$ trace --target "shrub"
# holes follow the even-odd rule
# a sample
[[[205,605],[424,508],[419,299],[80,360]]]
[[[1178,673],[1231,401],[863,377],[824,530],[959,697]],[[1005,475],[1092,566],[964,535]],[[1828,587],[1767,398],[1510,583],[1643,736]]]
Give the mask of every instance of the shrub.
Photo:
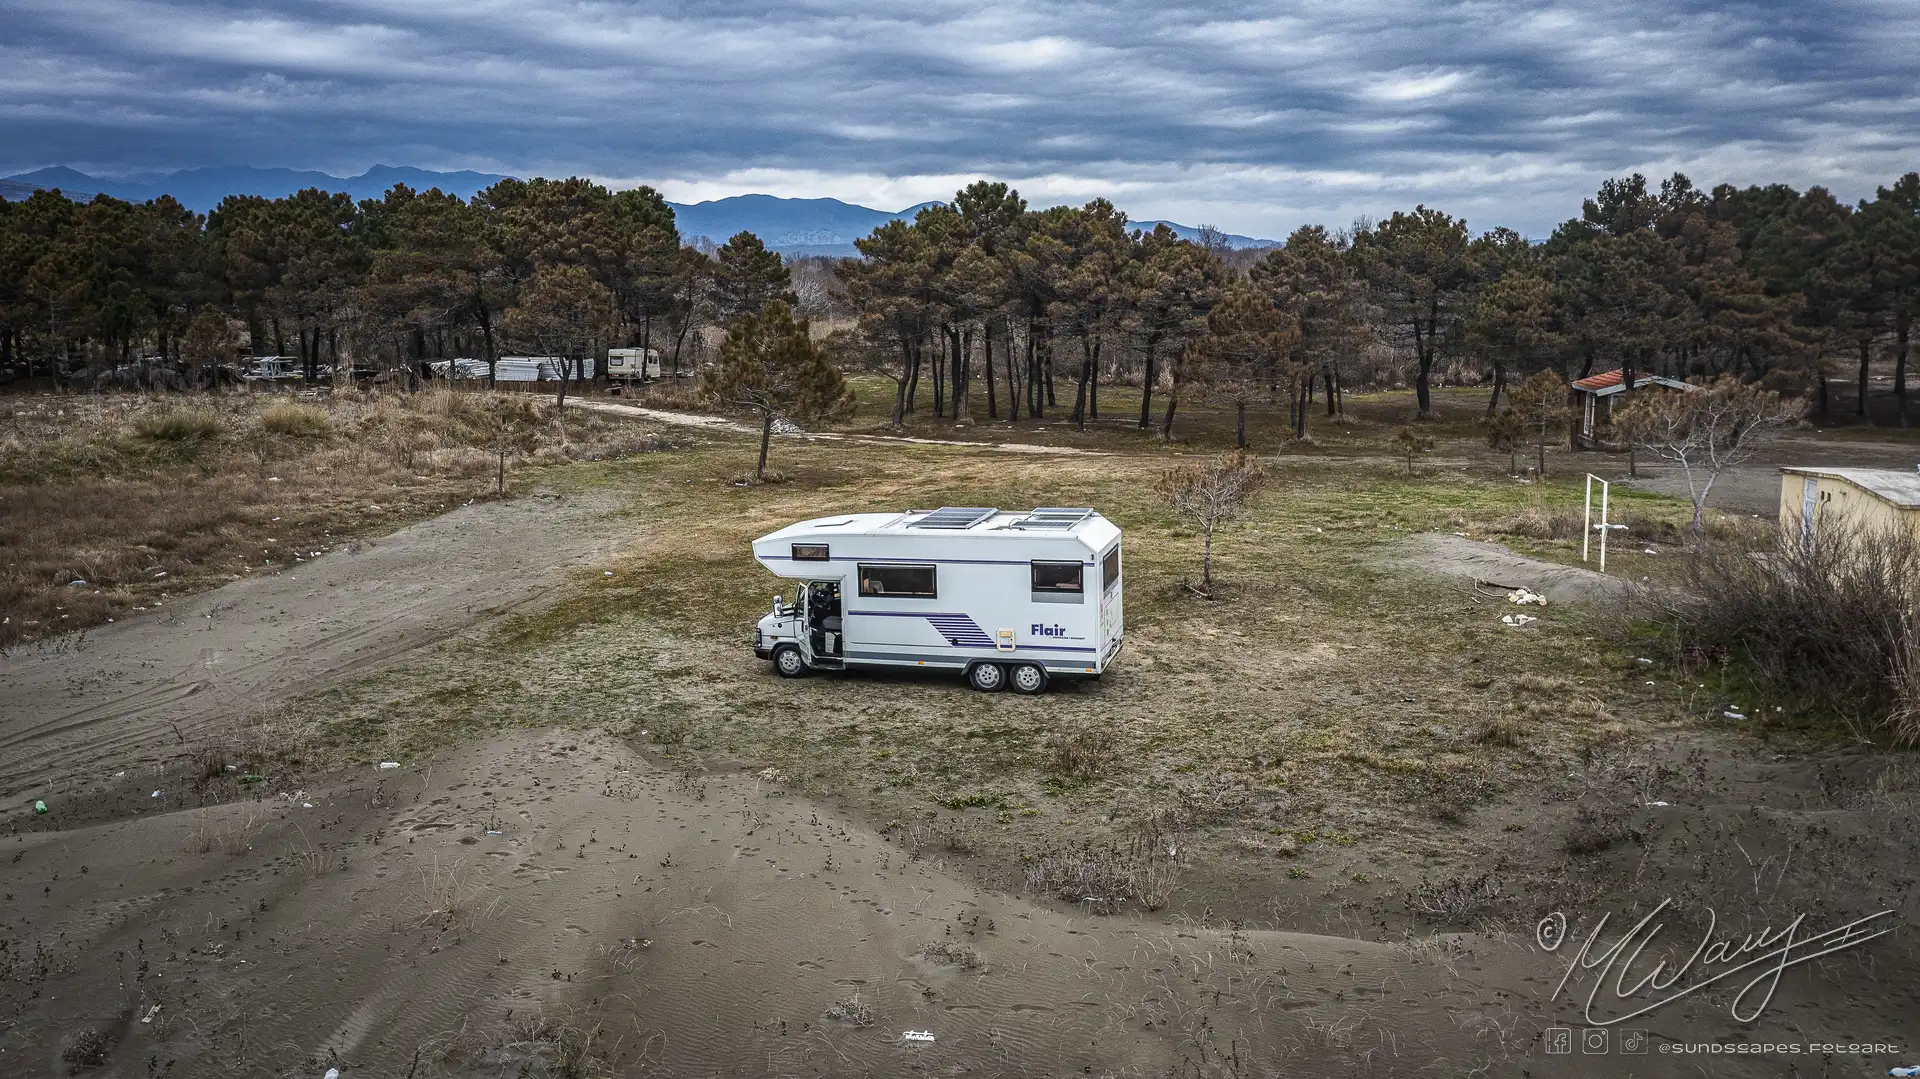
[[[1660,593],[1653,600],[1680,662],[1687,667],[1728,666],[1744,672],[1774,694],[1841,721],[1861,737],[1883,738],[1902,746],[1920,744],[1920,637],[1913,608],[1920,595],[1920,539],[1902,529],[1867,530],[1825,521],[1807,537],[1716,537],[1696,543],[1685,562],[1685,589]]]
[[[133,420],[136,435],[149,440],[180,443],[206,440],[216,437],[222,432],[223,426],[219,416],[211,410],[186,408],[169,408],[141,414]]]
[[[260,415],[261,428],[269,433],[302,438],[325,438],[331,433],[331,421],[326,411],[316,406],[291,402],[282,402],[271,405]]]
[[[1087,726],[1057,735],[1048,743],[1045,771],[1062,779],[1077,782],[1090,782],[1109,771],[1115,754],[1116,744],[1113,734],[1103,727]]]

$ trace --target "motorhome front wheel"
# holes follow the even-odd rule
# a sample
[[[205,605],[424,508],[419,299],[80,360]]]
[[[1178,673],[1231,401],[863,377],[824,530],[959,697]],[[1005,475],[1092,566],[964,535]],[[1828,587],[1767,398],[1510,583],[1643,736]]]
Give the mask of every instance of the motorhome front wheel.
[[[775,650],[773,658],[774,666],[782,677],[795,678],[803,676],[807,670],[805,663],[797,648],[790,646],[783,646]]]
[[[1031,664],[1022,664],[1013,668],[1011,675],[1011,683],[1016,692],[1029,695],[1043,692],[1047,685],[1047,676],[1039,666]]]

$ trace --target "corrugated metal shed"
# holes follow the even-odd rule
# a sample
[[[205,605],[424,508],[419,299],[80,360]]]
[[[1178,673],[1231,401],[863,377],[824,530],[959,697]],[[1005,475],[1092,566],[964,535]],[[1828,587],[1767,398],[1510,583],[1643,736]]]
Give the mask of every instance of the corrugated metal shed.
[[[1920,509],[1920,470],[1910,471],[1838,467],[1783,467],[1783,473],[1830,477],[1841,479],[1902,509]]]

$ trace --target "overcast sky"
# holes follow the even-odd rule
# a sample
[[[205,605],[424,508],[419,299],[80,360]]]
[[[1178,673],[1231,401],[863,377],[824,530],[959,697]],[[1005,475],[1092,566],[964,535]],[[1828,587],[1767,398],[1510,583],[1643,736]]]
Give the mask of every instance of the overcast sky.
[[[1110,3],[795,0],[787,3],[565,3],[554,0],[313,0],[269,6],[144,0],[6,0],[0,11],[0,171],[61,164],[100,174],[218,164],[276,165],[351,174],[377,163],[650,183],[681,202],[749,192],[838,198],[889,209],[944,196],[973,177],[1007,179],[1038,205],[1106,196],[1136,218],[1162,217],[1275,238],[1301,222],[1339,224],[1423,202],[1465,215],[1476,230],[1502,223],[1543,236],[1607,175],[1685,171],[1698,182],[1822,184],[1851,200],[1920,165],[1920,10],[1912,0],[1797,0],[1777,3],[1509,2]]]

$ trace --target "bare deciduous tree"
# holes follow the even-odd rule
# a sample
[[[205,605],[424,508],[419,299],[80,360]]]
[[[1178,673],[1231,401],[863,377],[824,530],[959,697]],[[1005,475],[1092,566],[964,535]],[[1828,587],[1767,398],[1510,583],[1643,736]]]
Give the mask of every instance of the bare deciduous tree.
[[[1202,580],[1199,588],[1188,587],[1204,598],[1211,598],[1211,553],[1216,529],[1239,514],[1264,481],[1264,473],[1256,459],[1241,450],[1200,464],[1169,469],[1160,478],[1158,490],[1167,505],[1177,513],[1193,521],[1202,531],[1204,538]]]
[[[1616,416],[1615,426],[1631,443],[1681,467],[1693,506],[1691,529],[1696,536],[1702,531],[1704,508],[1716,479],[1725,469],[1746,459],[1782,428],[1797,422],[1805,411],[1805,401],[1782,399],[1779,394],[1725,375],[1706,386],[1687,392],[1645,393]]]

